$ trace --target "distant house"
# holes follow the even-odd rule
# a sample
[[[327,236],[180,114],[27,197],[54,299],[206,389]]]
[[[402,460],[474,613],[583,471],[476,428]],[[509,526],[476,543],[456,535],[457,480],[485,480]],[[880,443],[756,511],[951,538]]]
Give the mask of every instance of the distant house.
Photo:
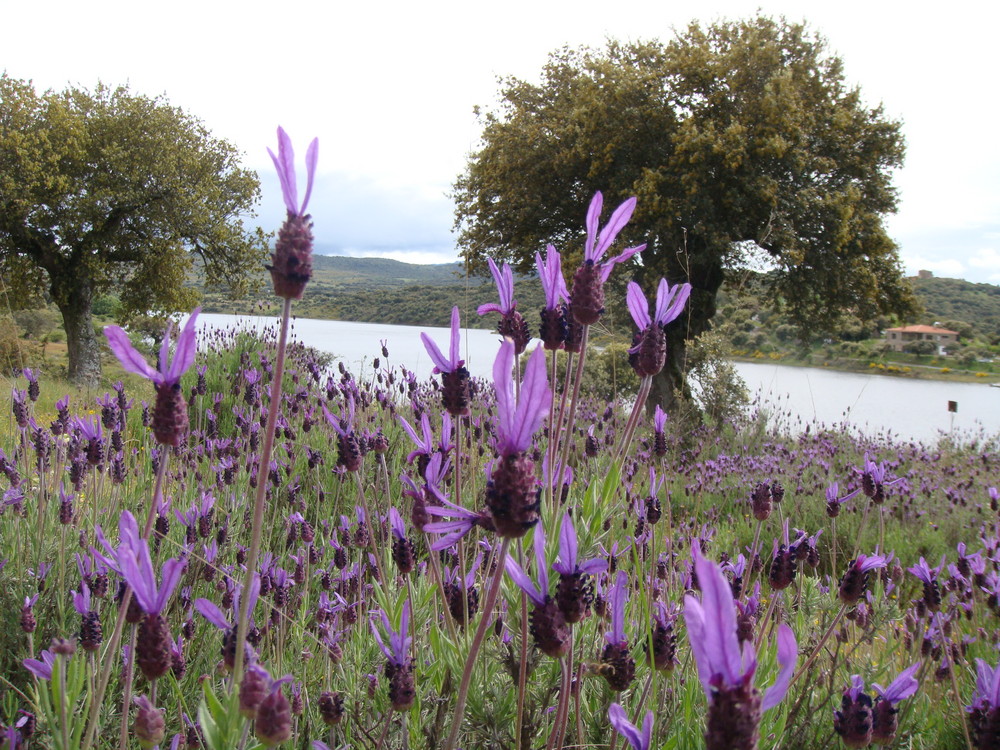
[[[939,352],[943,353],[943,349],[952,344],[957,343],[959,336],[958,332],[934,326],[922,325],[907,326],[887,329],[884,335],[887,342],[894,351],[902,352],[904,347],[909,344],[920,341],[930,341],[935,343],[938,347]]]

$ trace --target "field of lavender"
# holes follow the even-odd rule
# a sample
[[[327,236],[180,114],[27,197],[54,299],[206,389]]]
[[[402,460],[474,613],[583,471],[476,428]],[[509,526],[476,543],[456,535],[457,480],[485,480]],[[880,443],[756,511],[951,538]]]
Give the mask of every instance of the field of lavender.
[[[263,336],[233,329],[196,342],[194,314],[152,367],[120,328],[106,331],[111,350],[129,375],[94,402],[68,396],[29,370],[15,383],[0,440],[3,503],[0,507],[0,748],[315,748],[822,748],[826,747],[991,748],[1000,746],[998,439],[979,438],[928,445],[815,429],[793,435],[768,430],[753,414],[693,429],[643,407],[664,358],[662,326],[682,312],[690,289],[661,282],[653,310],[634,284],[627,303],[639,330],[629,359],[642,384],[634,401],[598,404],[579,388],[590,326],[600,318],[605,275],[641,247],[603,259],[635,200],[618,208],[601,231],[599,195],[588,212],[585,259],[568,289],[553,248],[538,263],[546,300],[537,350],[531,351],[507,266],[493,268],[500,300],[481,311],[500,314],[498,352],[491,379],[472,379],[462,365],[457,308],[450,341],[424,341],[439,374],[422,383],[384,347],[374,346],[371,370],[330,370],[314,351],[287,341],[288,314],[308,282],[308,215],[286,188],[289,217],[279,236],[271,271],[284,306],[283,324]],[[283,142],[279,170],[291,186],[290,145]]]

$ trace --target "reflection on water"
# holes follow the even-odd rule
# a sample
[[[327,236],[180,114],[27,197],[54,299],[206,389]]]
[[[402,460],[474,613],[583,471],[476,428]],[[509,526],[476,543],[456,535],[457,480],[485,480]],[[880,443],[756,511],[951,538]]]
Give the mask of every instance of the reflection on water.
[[[869,434],[889,432],[900,439],[932,442],[952,429],[967,434],[981,430],[990,435],[1000,434],[1000,389],[977,383],[949,383],[767,364],[742,362],[735,365],[753,395],[758,396],[763,406],[780,417],[788,428],[801,429],[814,421],[829,426],[847,423]],[[293,323],[293,336],[301,342],[333,355],[356,373],[365,370],[380,353],[380,341],[386,341],[391,365],[404,365],[422,379],[430,376],[433,366],[418,335],[425,331],[446,353],[451,332],[447,328],[417,327],[318,320],[298,318]],[[499,339],[496,333],[480,330],[462,330],[462,354],[473,377],[490,377]],[[199,317],[199,327],[228,327],[234,323],[259,328],[276,325],[275,318],[206,314]],[[958,413],[948,413],[948,401],[957,401]]]

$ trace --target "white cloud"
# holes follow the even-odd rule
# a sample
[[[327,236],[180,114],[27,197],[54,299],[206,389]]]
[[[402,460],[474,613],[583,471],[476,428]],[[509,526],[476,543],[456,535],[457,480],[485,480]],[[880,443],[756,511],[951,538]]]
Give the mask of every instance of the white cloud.
[[[969,258],[969,264],[974,267],[991,271],[997,271],[1000,276],[1000,253],[994,247],[979,249],[973,257]],[[990,278],[997,278],[995,275]]]
[[[933,259],[910,255],[903,253],[903,259],[907,276],[915,276],[919,270],[928,270],[939,276],[961,278],[965,274],[966,268],[962,262],[953,258]]]

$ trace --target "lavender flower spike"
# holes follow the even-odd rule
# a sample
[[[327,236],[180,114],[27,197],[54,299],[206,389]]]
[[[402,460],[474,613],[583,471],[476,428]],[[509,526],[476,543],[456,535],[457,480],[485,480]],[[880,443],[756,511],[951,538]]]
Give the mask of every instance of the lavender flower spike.
[[[271,273],[275,294],[287,300],[302,298],[306,284],[311,280],[313,240],[311,219],[305,212],[311,195],[318,157],[318,140],[314,139],[308,148],[306,156],[307,174],[306,195],[300,207],[298,203],[293,151],[290,138],[280,126],[278,130],[279,147],[277,157],[269,148],[268,150],[277,170],[287,213],[286,219],[279,231],[272,258],[272,264],[266,267]]]
[[[489,303],[480,306],[476,311],[480,316],[492,312],[497,312],[501,314],[501,319],[498,325],[497,330],[500,335],[509,338],[514,342],[517,355],[524,352],[530,340],[530,333],[526,322],[521,314],[516,309],[516,302],[513,297],[514,289],[513,273],[509,264],[505,263],[499,270],[494,261],[489,257],[488,263],[498,290],[499,304]]]
[[[638,284],[633,281],[629,282],[627,290],[627,305],[631,315],[639,331],[634,338],[634,346],[628,350],[630,364],[641,378],[659,374],[665,363],[667,347],[664,326],[679,316],[690,294],[691,284],[680,284],[671,288],[665,279],[661,279],[658,286],[654,316],[650,319],[648,303]]]
[[[387,634],[388,647],[376,627],[374,619],[370,620],[370,627],[380,649],[390,662],[399,665],[406,663],[412,639],[408,634],[410,615],[410,604],[408,600],[404,603],[399,632],[393,630],[388,617],[384,611],[380,611],[382,624]]]
[[[454,416],[464,416],[470,414],[469,403],[471,397],[469,389],[469,373],[460,357],[460,309],[456,306],[452,309],[449,357],[445,358],[435,342],[425,333],[421,333],[421,339],[429,356],[435,365],[434,373],[441,374],[443,387],[442,402],[447,412]]]
[[[609,720],[614,728],[629,744],[633,750],[650,750],[652,739],[653,711],[647,711],[643,723],[641,731],[629,721],[623,708],[617,703],[612,703],[609,708]]]
[[[178,447],[188,424],[186,401],[179,386],[181,377],[194,361],[196,349],[196,323],[200,308],[196,308],[191,314],[179,336],[176,350],[172,362],[169,358],[170,325],[164,336],[159,355],[159,368],[154,370],[140,353],[135,350],[124,331],[117,326],[107,326],[104,330],[110,348],[125,370],[139,375],[152,381],[156,392],[156,399],[152,427],[155,438],[161,444]]]
[[[553,310],[559,307],[560,303],[569,299],[569,293],[561,269],[561,256],[554,246],[549,244],[546,250],[546,256],[544,261],[540,253],[535,252],[536,264],[544,294],[546,309]]]
[[[761,697],[753,685],[757,662],[753,647],[747,642],[741,650],[738,638],[736,609],[730,587],[719,566],[701,556],[697,541],[692,546],[695,571],[702,590],[702,602],[689,595],[685,597],[685,618],[692,650],[701,682],[709,703],[708,725],[705,737],[708,750],[756,746],[760,713],[779,704],[788,689],[794,669],[797,650],[794,634],[786,624],[780,625],[777,634],[779,673],[776,681]]]

